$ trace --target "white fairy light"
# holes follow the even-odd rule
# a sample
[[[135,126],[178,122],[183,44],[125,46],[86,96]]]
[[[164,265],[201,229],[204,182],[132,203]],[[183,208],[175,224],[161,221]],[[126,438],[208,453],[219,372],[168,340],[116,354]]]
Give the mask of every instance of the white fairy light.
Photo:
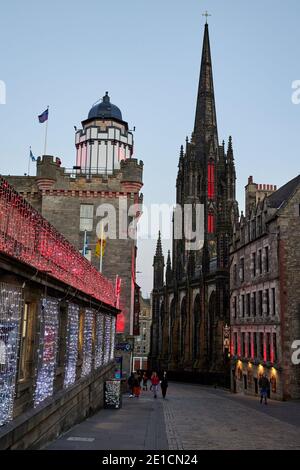
[[[64,388],[68,387],[74,383],[76,379],[76,369],[78,350],[79,319],[79,308],[76,304],[68,303],[68,314],[67,333],[66,356],[65,371],[64,384]]]
[[[20,339],[19,334],[19,327],[23,305],[22,290],[2,283],[0,283],[0,348],[1,352],[0,357],[0,426],[5,424],[13,419],[13,410],[17,369],[17,357]]]
[[[94,314],[93,310],[87,309],[85,311],[84,333],[83,348],[83,359],[81,375],[82,377],[86,376],[91,373],[92,363],[92,344],[93,326],[93,322]]]
[[[103,336],[104,332],[104,317],[102,313],[98,313],[97,315],[96,313],[96,334],[95,349],[95,353],[94,368],[96,369],[102,366],[103,365],[104,355],[104,350],[103,352],[104,346]]]
[[[114,317],[112,317],[111,322],[111,342],[110,359],[113,360],[114,358],[115,340],[115,336],[116,330],[115,332],[116,326],[116,318]]]
[[[105,365],[109,362],[110,358],[110,354],[111,334],[111,316],[107,315],[105,315],[105,325],[104,329],[105,333],[104,338],[104,365]]]
[[[56,356],[58,340],[58,315],[59,311],[58,302],[56,299],[48,298],[43,298],[41,303],[40,318],[40,335],[39,354],[37,376],[36,386],[34,400],[34,405],[35,407],[47,398],[53,395],[53,386],[56,363]]]

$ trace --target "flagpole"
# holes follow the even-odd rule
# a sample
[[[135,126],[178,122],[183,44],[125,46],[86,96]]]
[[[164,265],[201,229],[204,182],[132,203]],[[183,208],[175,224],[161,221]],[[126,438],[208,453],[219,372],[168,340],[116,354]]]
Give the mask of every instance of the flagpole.
[[[48,112],[48,116],[46,121],[45,136],[44,151],[44,155],[46,155],[47,143],[48,126],[49,114],[49,104],[47,107]]]
[[[103,222],[101,222],[101,234],[100,251],[100,273],[102,273],[103,254]]]
[[[86,240],[87,235],[87,231],[85,229],[84,234],[84,239],[83,254],[84,258],[86,255],[86,250],[87,238]]]
[[[30,174],[30,167],[31,153],[31,145],[30,147],[29,157],[28,166],[28,177]]]

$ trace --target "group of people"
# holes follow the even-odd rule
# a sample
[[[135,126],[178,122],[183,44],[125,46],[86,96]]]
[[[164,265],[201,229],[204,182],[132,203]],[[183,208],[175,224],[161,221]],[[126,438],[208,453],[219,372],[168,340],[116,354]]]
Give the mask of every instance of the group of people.
[[[133,372],[130,376],[128,380],[128,384],[130,391],[130,397],[139,397],[143,386],[143,391],[148,391],[148,384],[149,378],[151,383],[150,387],[150,391],[152,391],[155,399],[157,398],[158,389],[160,384],[163,398],[165,399],[167,391],[168,385],[167,374],[165,370],[160,378],[157,372],[155,371],[152,372],[151,376],[148,375],[146,371],[136,371],[138,372]]]

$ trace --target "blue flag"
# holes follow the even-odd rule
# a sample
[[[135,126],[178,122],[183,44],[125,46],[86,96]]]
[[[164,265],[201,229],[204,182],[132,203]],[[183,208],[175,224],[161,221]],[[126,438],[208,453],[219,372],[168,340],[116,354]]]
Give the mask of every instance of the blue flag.
[[[38,118],[40,123],[43,123],[48,120],[48,114],[49,112],[48,107],[43,113],[38,116]]]
[[[32,161],[32,162],[36,162],[38,160],[36,158],[33,154],[30,148],[30,157]]]

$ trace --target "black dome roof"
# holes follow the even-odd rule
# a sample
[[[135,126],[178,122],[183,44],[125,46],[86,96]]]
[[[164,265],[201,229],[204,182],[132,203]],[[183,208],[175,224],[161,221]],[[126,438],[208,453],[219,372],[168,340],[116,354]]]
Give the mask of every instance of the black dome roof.
[[[93,106],[89,112],[88,119],[101,118],[101,119],[110,118],[114,118],[120,120],[122,120],[122,114],[119,108],[110,102],[110,98],[108,94],[108,92],[107,91],[105,95],[103,98],[102,102],[98,103]]]

